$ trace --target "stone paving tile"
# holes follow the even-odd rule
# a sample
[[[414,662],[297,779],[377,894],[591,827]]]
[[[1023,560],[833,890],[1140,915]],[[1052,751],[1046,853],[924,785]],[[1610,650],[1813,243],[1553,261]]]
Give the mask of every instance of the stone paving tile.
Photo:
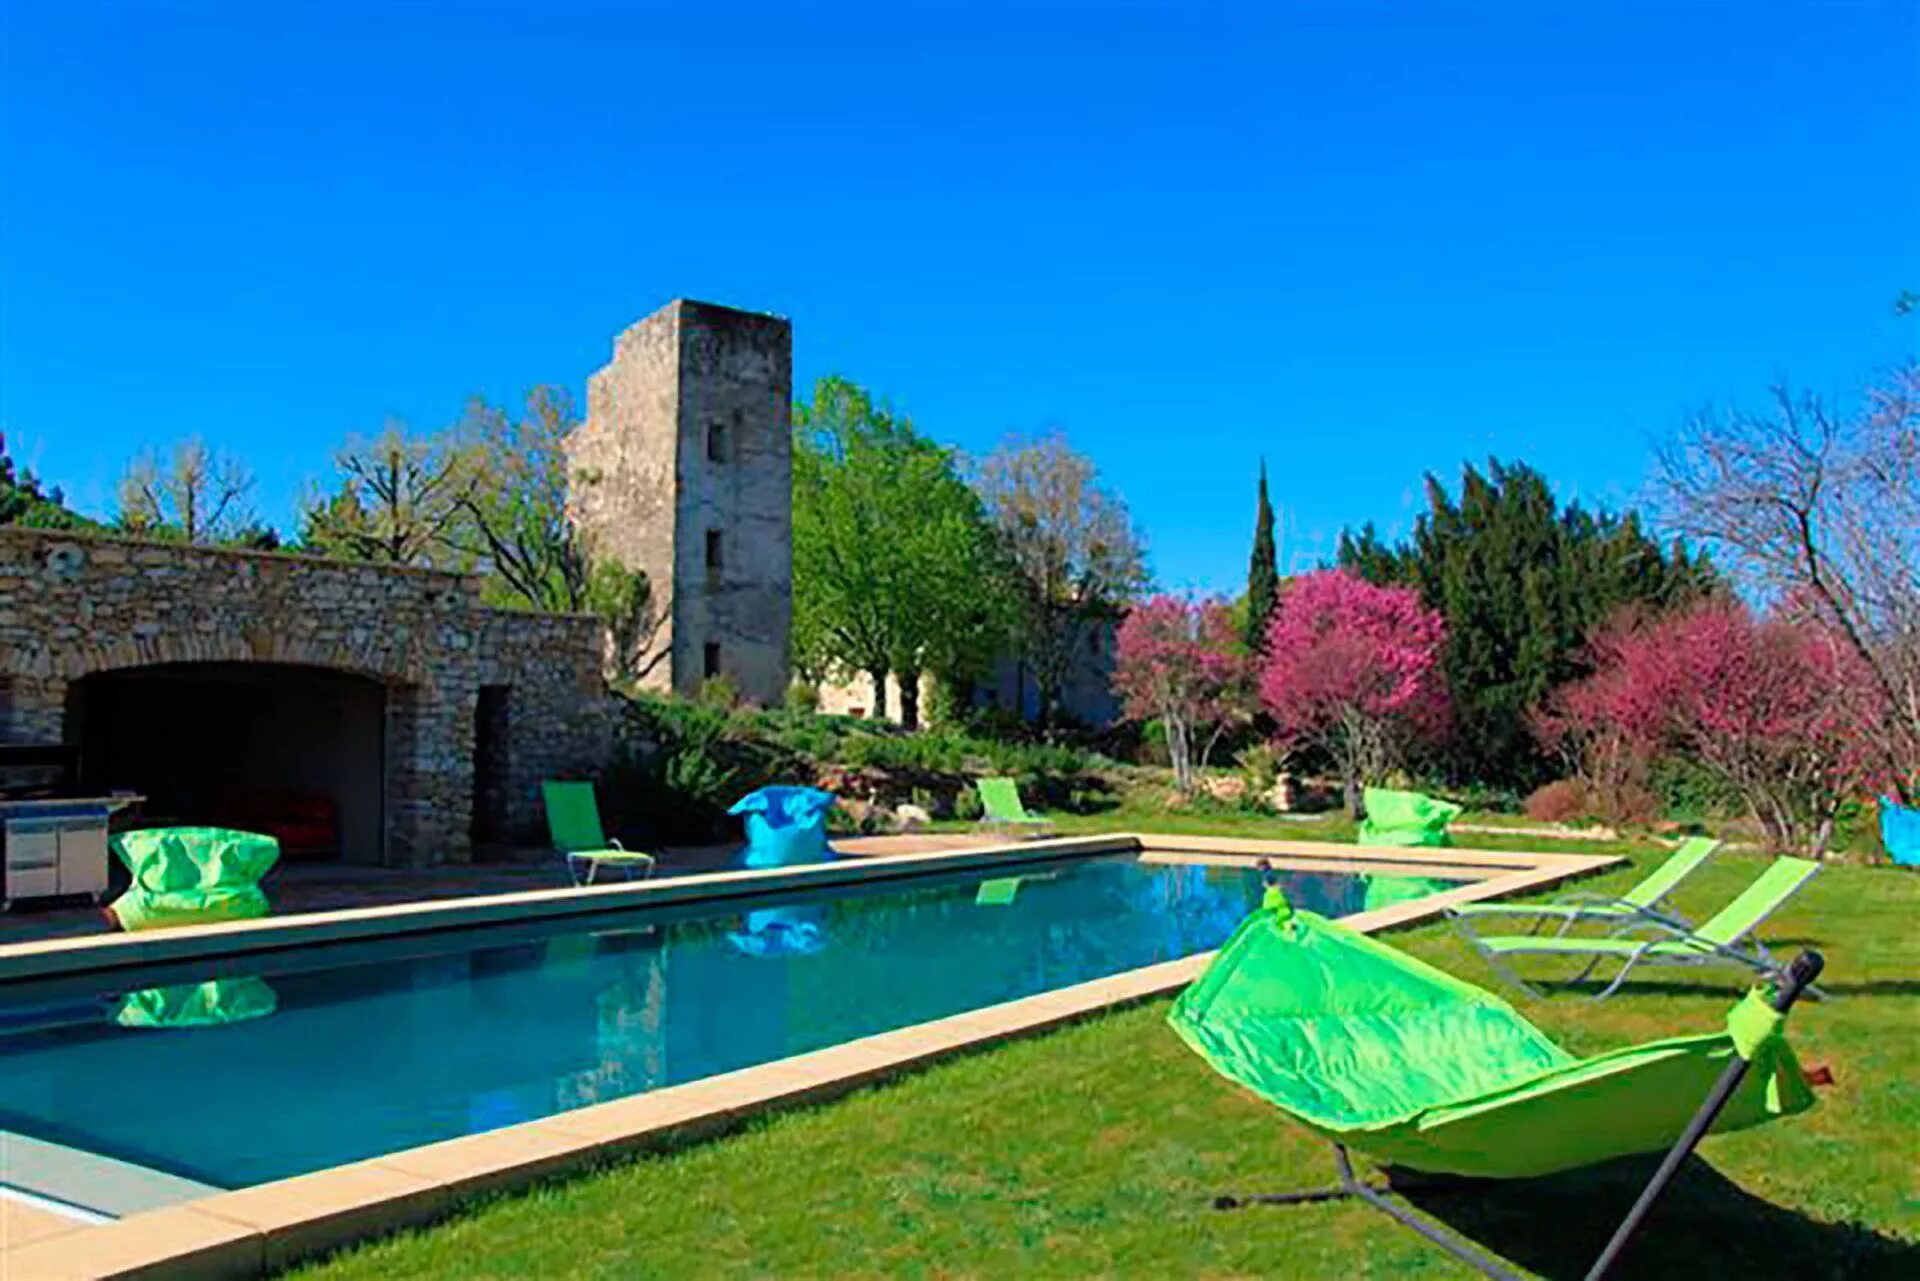
[[[90,1225],[83,1221],[42,1209],[8,1198],[0,1198],[0,1251],[21,1247],[38,1240],[61,1233],[83,1230]]]
[[[275,868],[265,882],[276,916],[283,916],[567,887],[571,883],[559,858],[543,851],[517,851],[500,861],[415,869],[360,866],[333,862],[287,862]],[[109,925],[94,906],[55,905],[44,909],[27,902],[0,918],[0,944],[109,933]],[[888,836],[835,838],[835,847],[861,857],[964,850],[994,843],[991,838],[966,834],[931,833]],[[696,875],[727,870],[737,865],[738,844],[662,848],[654,879]]]
[[[454,1196],[467,1197],[499,1187],[520,1186],[555,1173],[593,1163],[602,1150],[599,1142],[573,1134],[543,1120],[417,1147],[375,1159],[379,1166],[439,1184]]]
[[[0,1256],[0,1276],[7,1281],[64,1281],[69,1278],[136,1276],[143,1278],[178,1278],[208,1281],[259,1276],[263,1266],[263,1239],[254,1230],[187,1206],[147,1212],[101,1226],[86,1227],[77,1232],[46,1237]]]
[[[276,1271],[293,1260],[350,1241],[431,1219],[449,1206],[452,1192],[442,1183],[370,1160],[201,1199],[190,1205],[196,1211],[249,1229],[265,1238],[265,1266]]]

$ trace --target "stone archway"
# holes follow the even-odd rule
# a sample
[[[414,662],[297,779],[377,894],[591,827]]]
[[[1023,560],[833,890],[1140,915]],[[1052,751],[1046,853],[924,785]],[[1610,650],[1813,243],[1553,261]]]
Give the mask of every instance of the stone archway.
[[[8,735],[20,741],[77,742],[86,730],[73,716],[89,682],[144,673],[228,669],[266,673],[311,671],[366,682],[380,691],[378,840],[369,857],[350,859],[392,866],[415,866],[468,859],[472,724],[461,698],[408,653],[365,643],[321,643],[259,630],[221,636],[153,630],[109,644],[77,645],[55,656],[0,653],[0,677],[8,685]]]
[[[80,748],[81,786],[87,792],[129,791],[146,798],[137,816],[151,823],[238,828],[278,837],[283,859],[381,866],[389,858],[387,730],[389,698],[407,698],[407,686],[318,666],[274,663],[186,662],[112,668],[68,682],[62,737]]]
[[[0,628],[0,737],[26,742],[56,742],[66,738],[68,692],[74,684],[102,674],[185,664],[312,668],[377,681],[384,691],[384,862],[408,866],[470,860],[475,784],[476,719],[489,710],[491,772],[477,792],[492,806],[489,834],[534,832],[541,823],[538,780],[596,768],[606,759],[613,718],[602,679],[605,627],[593,618],[494,611],[482,607],[477,579],[440,571],[47,531],[0,528]],[[492,709],[482,708],[482,685],[495,686]]]

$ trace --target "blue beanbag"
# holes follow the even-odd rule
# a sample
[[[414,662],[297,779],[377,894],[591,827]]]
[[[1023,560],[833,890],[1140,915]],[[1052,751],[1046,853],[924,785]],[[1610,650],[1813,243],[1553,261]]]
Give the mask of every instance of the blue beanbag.
[[[1881,834],[1884,847],[1893,862],[1908,866],[1920,866],[1920,811],[1900,805],[1890,798],[1882,797],[1880,803]]]
[[[744,816],[748,843],[743,859],[744,867],[755,868],[790,866],[830,861],[835,855],[826,842],[826,815],[836,802],[832,794],[813,788],[789,786],[770,786],[751,793],[731,806],[729,814]]]

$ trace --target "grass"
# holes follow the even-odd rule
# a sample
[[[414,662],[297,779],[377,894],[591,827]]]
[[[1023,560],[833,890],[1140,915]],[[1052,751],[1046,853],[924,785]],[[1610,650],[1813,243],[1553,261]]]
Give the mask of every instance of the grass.
[[[312,1281],[401,1276],[527,1277],[1126,1275],[1456,1277],[1470,1273],[1377,1212],[1341,1203],[1220,1213],[1206,1207],[1213,1194],[1322,1184],[1331,1172],[1325,1149],[1213,1074],[1164,1027],[1162,1001],[954,1061],[824,1106],[765,1119],[732,1136],[475,1205],[443,1224],[369,1244],[297,1272]],[[1915,1188],[1920,1109],[1920,877],[1891,870],[1836,867],[1823,872],[1767,929],[1777,952],[1815,945],[1828,955],[1830,1002],[1798,1007],[1791,1032],[1803,1061],[1830,1065],[1837,1080],[1811,1114],[1710,1141],[1670,1192],[1619,1271],[1631,1277],[1909,1277],[1920,1275],[1920,1205]],[[1554,1178],[1421,1196],[1420,1207],[1525,1272],[1579,1276],[1650,1169],[1628,1162]],[[1637,984],[1600,1006],[1569,996],[1519,1003],[1524,1012],[1576,1053],[1717,1025],[1738,992],[1704,975]],[[1759,870],[1759,860],[1722,855],[1685,887],[1681,907],[1705,915]],[[1396,943],[1478,983],[1493,977],[1443,926],[1394,933]],[[1295,824],[1168,816],[1151,828],[1293,837]],[[1624,887],[1655,858],[1642,848],[1594,887]],[[1490,846],[1541,846],[1539,838],[1486,837]],[[1580,852],[1624,848],[1579,841]]]

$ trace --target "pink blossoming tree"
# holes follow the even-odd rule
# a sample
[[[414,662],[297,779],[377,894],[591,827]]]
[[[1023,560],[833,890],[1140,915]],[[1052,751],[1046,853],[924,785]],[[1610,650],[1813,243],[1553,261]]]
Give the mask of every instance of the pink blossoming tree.
[[[1555,692],[1538,722],[1555,740],[1628,771],[1661,754],[1679,754],[1695,761],[1740,794],[1772,847],[1823,855],[1842,804],[1888,782],[1887,763],[1866,731],[1877,707],[1875,676],[1845,639],[1817,621],[1785,614],[1758,620],[1744,605],[1723,598],[1655,619],[1625,617],[1604,628],[1591,642],[1596,672]]]
[[[1195,600],[1160,594],[1132,608],[1119,628],[1115,648],[1115,687],[1125,701],[1127,715],[1142,719],[1156,718],[1163,724],[1177,788],[1186,793],[1195,786],[1196,770],[1203,770],[1219,738],[1231,727],[1249,720],[1253,711],[1251,662],[1242,651],[1229,606],[1217,599]]]
[[[1347,572],[1332,569],[1297,578],[1286,588],[1270,624],[1265,664],[1258,691],[1274,722],[1277,741],[1290,750],[1315,744],[1330,752],[1340,768],[1348,811],[1359,817],[1362,785],[1379,780],[1403,759],[1407,747],[1444,727],[1447,697],[1441,663],[1446,627],[1441,615],[1425,607],[1412,589],[1375,585]]]

